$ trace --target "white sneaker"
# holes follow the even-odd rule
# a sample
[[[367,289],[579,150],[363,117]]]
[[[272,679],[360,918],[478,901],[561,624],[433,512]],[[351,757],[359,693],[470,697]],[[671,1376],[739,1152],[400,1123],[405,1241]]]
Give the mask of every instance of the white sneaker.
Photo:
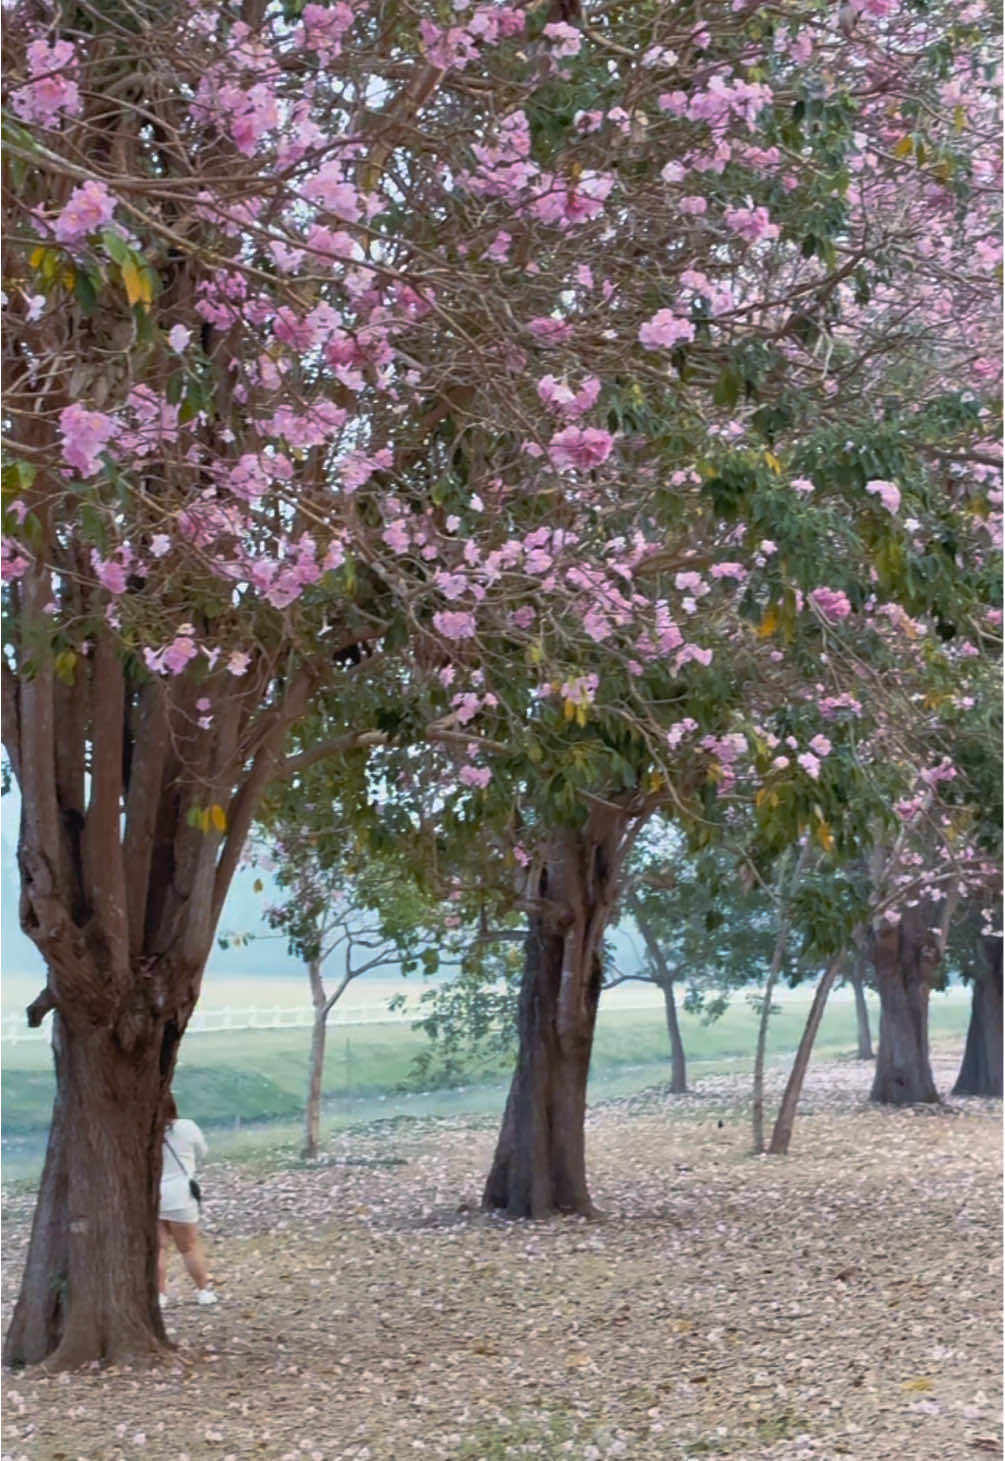
[[[162,1309],[167,1307],[169,1303],[169,1296],[165,1293],[159,1293],[158,1298],[159,1305]]]
[[[197,1302],[202,1306],[214,1305],[218,1303],[218,1298],[214,1291],[210,1289],[200,1289],[197,1294]]]

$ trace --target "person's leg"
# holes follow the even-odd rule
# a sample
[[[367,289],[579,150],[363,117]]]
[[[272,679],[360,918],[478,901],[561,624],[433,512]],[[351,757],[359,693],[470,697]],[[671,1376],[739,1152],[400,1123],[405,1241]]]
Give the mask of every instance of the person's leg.
[[[168,1251],[171,1238],[170,1224],[163,1220],[159,1220],[158,1225],[159,1248],[158,1255],[158,1288],[161,1295],[166,1294],[167,1282],[167,1267]]]
[[[197,1224],[172,1221],[169,1226],[175,1245],[182,1257],[187,1271],[199,1290],[203,1291],[209,1288],[209,1276],[201,1240]]]

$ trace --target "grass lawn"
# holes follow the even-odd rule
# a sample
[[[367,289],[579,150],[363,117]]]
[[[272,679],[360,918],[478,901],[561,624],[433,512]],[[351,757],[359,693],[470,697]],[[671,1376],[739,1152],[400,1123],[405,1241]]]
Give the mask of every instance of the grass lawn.
[[[469,1071],[464,1086],[429,1090],[418,1084],[412,1061],[427,1046],[426,1037],[406,1022],[330,1024],[324,1083],[329,1131],[393,1115],[494,1114],[501,1110],[511,1066],[505,1058]],[[310,1032],[307,1028],[192,1034],[183,1043],[174,1087],[181,1109],[204,1126],[236,1130],[250,1123],[286,1123],[294,1141],[306,1089]],[[613,991],[601,1003],[591,1075],[591,1101],[625,1095],[667,1078],[668,1041],[662,1008],[637,1004],[647,992],[638,987]],[[48,1123],[54,1085],[47,1042],[26,1040],[4,1044],[2,1126],[7,1155],[17,1169],[19,1149],[34,1162]],[[679,1015],[689,1064],[706,1072],[752,1059],[757,1016],[742,994],[718,1021],[706,1026],[697,1016]],[[770,1025],[768,1053],[771,1060],[787,1058],[799,1041],[811,995],[808,990],[783,991]],[[855,1007],[846,992],[839,992],[829,1003],[816,1044],[820,1060],[851,1053],[855,1047]],[[969,1012],[968,991],[958,988],[932,999],[930,1025],[932,1040],[963,1040]],[[299,1003],[304,991],[298,981],[286,981],[290,1003]],[[248,1132],[239,1144],[256,1146],[261,1138]],[[873,1000],[872,1019],[875,1040],[877,1014]]]

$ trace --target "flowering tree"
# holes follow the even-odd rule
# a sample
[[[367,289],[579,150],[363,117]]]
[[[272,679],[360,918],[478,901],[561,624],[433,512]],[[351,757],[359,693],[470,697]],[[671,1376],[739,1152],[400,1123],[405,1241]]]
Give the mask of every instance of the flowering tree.
[[[546,795],[534,814],[534,908],[527,1007],[550,1011],[518,1080],[489,1194],[511,1212],[588,1207],[580,1134],[602,933],[634,831],[662,799],[700,820],[745,776],[763,781],[765,815],[835,829],[852,820],[827,769],[835,719],[857,736],[853,681],[923,644],[935,679],[1001,627],[987,618],[995,498],[986,400],[994,381],[994,86],[983,7],[795,4],[784,19],[721,0],[698,23],[671,5],[586,11],[580,23],[504,2],[404,12],[377,2],[282,7],[251,0],[206,12],[12,10],[6,56],[8,393],[5,420],[5,747],[22,792],[22,916],[50,971],[31,1018],[55,1010],[58,1099],[22,1290],[7,1341],[8,1359],[69,1364],[155,1352],[164,1339],[154,1285],[160,1109],[226,891],[258,801],[283,765],[289,729],[324,710],[325,734],[298,759],[391,740],[433,739],[465,798],[493,797],[532,761]],[[774,722],[804,693],[800,734],[787,757]],[[528,1163],[557,1108],[559,1140],[530,1179]]]

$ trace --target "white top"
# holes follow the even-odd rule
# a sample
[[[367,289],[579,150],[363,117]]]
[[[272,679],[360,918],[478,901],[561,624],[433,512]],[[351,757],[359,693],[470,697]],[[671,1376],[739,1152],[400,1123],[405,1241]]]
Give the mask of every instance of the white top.
[[[161,1212],[185,1210],[192,1201],[189,1190],[189,1178],[194,1174],[198,1162],[205,1159],[209,1148],[196,1122],[181,1117],[166,1127],[163,1149],[163,1164],[160,1197]]]

